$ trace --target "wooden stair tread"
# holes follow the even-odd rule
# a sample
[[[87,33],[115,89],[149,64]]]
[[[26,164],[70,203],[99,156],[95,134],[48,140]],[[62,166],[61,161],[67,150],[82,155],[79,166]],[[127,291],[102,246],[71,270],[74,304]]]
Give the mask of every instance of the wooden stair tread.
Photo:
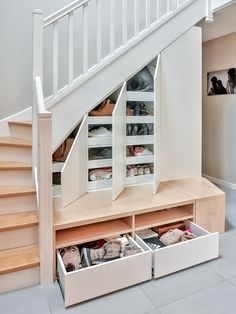
[[[9,125],[22,126],[31,128],[32,126],[32,122],[30,121],[9,121],[8,123]]]
[[[2,197],[19,196],[24,195],[28,195],[35,194],[36,192],[35,187],[29,186],[0,186],[0,198]]]
[[[17,248],[5,250],[0,251],[0,275],[22,270],[34,267],[39,266],[40,262],[39,257],[39,246],[37,245],[30,245],[32,246],[28,246]]]
[[[10,214],[0,215],[0,232],[2,231],[6,231],[18,229],[23,228],[30,227],[38,225],[38,218],[37,211],[29,211],[31,212],[16,213]]]
[[[32,147],[32,143],[30,141],[18,138],[10,137],[0,137],[0,146],[6,146],[19,147],[30,148]]]
[[[27,163],[19,162],[4,161],[0,161],[0,170],[30,170],[32,169],[32,165]]]

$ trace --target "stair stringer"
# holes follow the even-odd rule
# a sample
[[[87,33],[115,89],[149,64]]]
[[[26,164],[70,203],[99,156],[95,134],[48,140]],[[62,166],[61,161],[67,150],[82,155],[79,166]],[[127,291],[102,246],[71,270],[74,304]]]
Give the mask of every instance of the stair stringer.
[[[80,86],[53,105],[50,110],[53,114],[53,151],[57,148],[83,117],[87,113],[122,84],[126,80],[132,76],[153,59],[164,49],[199,21],[206,16],[206,4],[205,0],[193,1],[191,5],[182,10],[173,18],[168,20],[155,30],[149,34],[132,47],[109,64],[96,73],[89,79],[84,82]]]

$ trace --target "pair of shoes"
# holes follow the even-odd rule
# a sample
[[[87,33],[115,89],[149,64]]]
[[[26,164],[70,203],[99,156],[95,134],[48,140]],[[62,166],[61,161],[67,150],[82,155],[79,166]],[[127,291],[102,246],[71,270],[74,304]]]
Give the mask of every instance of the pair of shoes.
[[[152,135],[153,133],[153,125],[151,124],[127,124],[127,127],[126,132],[127,136],[147,135]]]
[[[89,113],[90,116],[112,116],[112,112],[113,112],[115,106],[115,102],[110,99],[106,99],[99,105],[97,109],[94,110]]]
[[[138,135],[153,135],[153,124],[142,124],[140,128],[139,129]]]
[[[127,116],[142,116],[151,115],[151,112],[148,111],[146,107],[145,103],[133,101],[128,101],[127,103],[127,107],[126,112],[127,110]]]
[[[72,246],[68,247],[60,249],[60,253],[62,257],[63,262],[67,271],[68,272],[76,270],[82,268],[81,263],[81,258],[79,250],[77,246]]]
[[[108,180],[112,178],[112,168],[110,167],[106,168],[104,168],[94,169],[89,171],[89,180],[91,181]]]
[[[110,147],[106,147],[104,148],[93,148],[89,149],[89,160],[106,159],[111,159],[112,157],[112,148]]]
[[[112,131],[108,129],[105,127],[98,127],[100,128],[96,128],[89,131],[88,134],[89,137],[105,137],[110,136],[108,137],[112,136]]]
[[[127,177],[131,177],[141,175],[146,175],[151,173],[150,168],[148,165],[130,165],[128,166],[127,167]]]
[[[153,155],[153,153],[146,148],[141,146],[136,146],[134,149],[134,156],[142,156]]]
[[[139,131],[138,125],[128,124],[127,127],[127,136],[134,136],[138,135],[138,129]]]
[[[133,146],[126,146],[126,155],[127,157],[134,156],[134,151]]]

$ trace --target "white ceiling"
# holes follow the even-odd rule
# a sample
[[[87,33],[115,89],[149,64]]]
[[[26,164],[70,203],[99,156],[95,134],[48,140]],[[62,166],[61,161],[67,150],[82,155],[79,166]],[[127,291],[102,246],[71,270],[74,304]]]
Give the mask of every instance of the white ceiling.
[[[203,42],[223,36],[231,33],[236,32],[236,1],[233,1],[234,3],[223,8],[219,10],[214,13],[214,21],[211,23],[207,23],[204,21],[200,22],[197,26],[201,26],[203,30]]]

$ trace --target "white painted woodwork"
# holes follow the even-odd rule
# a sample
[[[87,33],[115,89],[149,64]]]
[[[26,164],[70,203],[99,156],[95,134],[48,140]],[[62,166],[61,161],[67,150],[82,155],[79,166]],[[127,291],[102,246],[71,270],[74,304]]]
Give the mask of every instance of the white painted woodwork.
[[[3,231],[0,232],[0,250],[4,250],[14,248],[36,244],[38,243],[38,226],[33,226],[31,227],[27,227],[13,230]]]
[[[55,172],[61,172],[62,169],[64,165],[64,162],[59,162],[53,161],[52,167],[52,171]]]
[[[53,193],[53,197],[61,196],[60,197],[61,199],[62,187],[61,185],[53,185],[52,187]]]
[[[110,0],[110,54],[112,54],[114,52],[115,48],[115,0]]]
[[[35,267],[31,268],[6,274],[0,276],[0,293],[4,293],[10,291],[21,289],[32,286],[37,285],[40,283],[40,268],[39,267]]]
[[[89,137],[88,140],[88,146],[91,147],[107,147],[112,145],[112,136],[103,136],[99,137]]]
[[[154,92],[148,92],[132,91],[127,91],[127,101],[149,101],[153,102],[154,100]]]
[[[127,7],[127,0],[122,0],[122,44],[125,45],[127,41],[127,32],[128,24]]]
[[[75,13],[71,12],[68,17],[68,69],[69,85],[71,85],[73,81],[74,77],[74,14]]]
[[[136,136],[126,136],[126,145],[134,145],[149,144],[153,144],[154,142],[154,136],[152,135],[138,135]]]
[[[150,0],[146,0],[146,4],[145,2],[146,6],[146,27],[147,29],[150,25],[150,13],[151,15],[150,8],[151,10],[150,5]]]
[[[88,3],[86,2],[83,6],[83,12],[82,10],[83,18],[83,75],[85,75],[87,73],[88,69]]]
[[[148,155],[146,156],[140,156],[126,157],[126,165],[139,164],[153,163],[154,161],[154,156],[152,155]]]
[[[201,176],[201,123],[202,117],[201,106],[202,102],[201,83],[202,77],[201,72],[201,51],[202,47],[201,34],[201,28],[193,27],[169,46],[161,53],[161,126],[159,147],[161,147],[159,163],[159,181],[165,181],[194,176]]]
[[[88,116],[88,124],[94,125],[107,124],[112,124],[112,117],[110,116],[98,116],[94,117],[92,116]]]
[[[0,170],[0,179],[1,185],[10,186],[33,186],[34,184],[32,177],[32,169],[30,168],[31,169],[21,170]]]
[[[139,32],[139,27],[140,29],[139,25],[140,19],[139,15],[140,16],[139,4],[139,0],[133,0],[135,1],[134,4],[134,30],[135,36],[138,36]]]
[[[82,302],[132,285],[151,279],[151,252],[144,252],[142,249],[142,252],[137,254],[111,261],[102,264],[89,267],[79,270],[71,272],[66,272],[62,259],[59,252],[57,254],[57,269],[61,286],[64,296],[66,307],[76,303]],[[136,247],[140,247],[131,237],[130,239]]]
[[[88,169],[99,168],[108,167],[112,167],[112,159],[101,159],[97,160],[89,160],[88,163]]]
[[[133,124],[141,123],[139,124],[148,123],[154,123],[154,117],[152,116],[126,116],[126,123],[135,123]]]
[[[157,190],[159,186],[160,180],[159,174],[160,162],[160,155],[161,147],[160,143],[161,135],[161,58],[160,53],[157,58],[157,62],[154,77],[154,123],[153,127],[154,131],[154,194],[157,193]]]
[[[212,0],[206,0],[206,22],[213,22],[213,13]]]
[[[56,95],[58,91],[58,55],[59,54],[58,49],[58,22],[56,21],[53,25],[53,95]]]
[[[132,185],[148,183],[152,183],[154,179],[154,175],[152,174],[148,174],[146,175],[141,175],[130,177],[126,177],[126,180],[125,178],[126,185]]]
[[[157,249],[153,251],[153,274],[154,278],[158,278],[172,273],[195,265],[219,257],[219,233],[217,232],[212,234],[195,224],[191,222],[186,221],[187,226],[191,228],[193,233],[197,236],[197,238],[161,248]],[[147,251],[151,250],[143,240],[136,236],[136,241]]]
[[[6,214],[24,212],[31,211],[35,211],[37,207],[36,199],[36,195],[26,195],[22,196],[10,197],[0,198],[0,214]]]
[[[112,160],[112,199],[114,200],[118,197],[125,187],[126,167],[125,163],[126,153],[125,139],[126,137],[126,126],[125,122],[126,112],[126,82],[124,82],[114,109],[112,116],[113,123],[112,124],[112,153],[113,151]]]
[[[98,190],[107,189],[112,187],[112,179],[110,179],[108,180],[91,181],[88,182],[88,191],[93,191]]]
[[[102,58],[102,28],[101,30],[102,20],[101,3],[102,0],[96,0],[96,27],[97,31],[96,35],[97,41],[97,63],[101,63],[100,62]]]
[[[61,172],[61,189],[62,203],[62,207],[64,207],[87,192],[87,185],[88,177],[87,166],[86,168],[88,157],[87,136],[88,132],[87,115],[84,118],[79,130],[74,141],[70,151]]]

